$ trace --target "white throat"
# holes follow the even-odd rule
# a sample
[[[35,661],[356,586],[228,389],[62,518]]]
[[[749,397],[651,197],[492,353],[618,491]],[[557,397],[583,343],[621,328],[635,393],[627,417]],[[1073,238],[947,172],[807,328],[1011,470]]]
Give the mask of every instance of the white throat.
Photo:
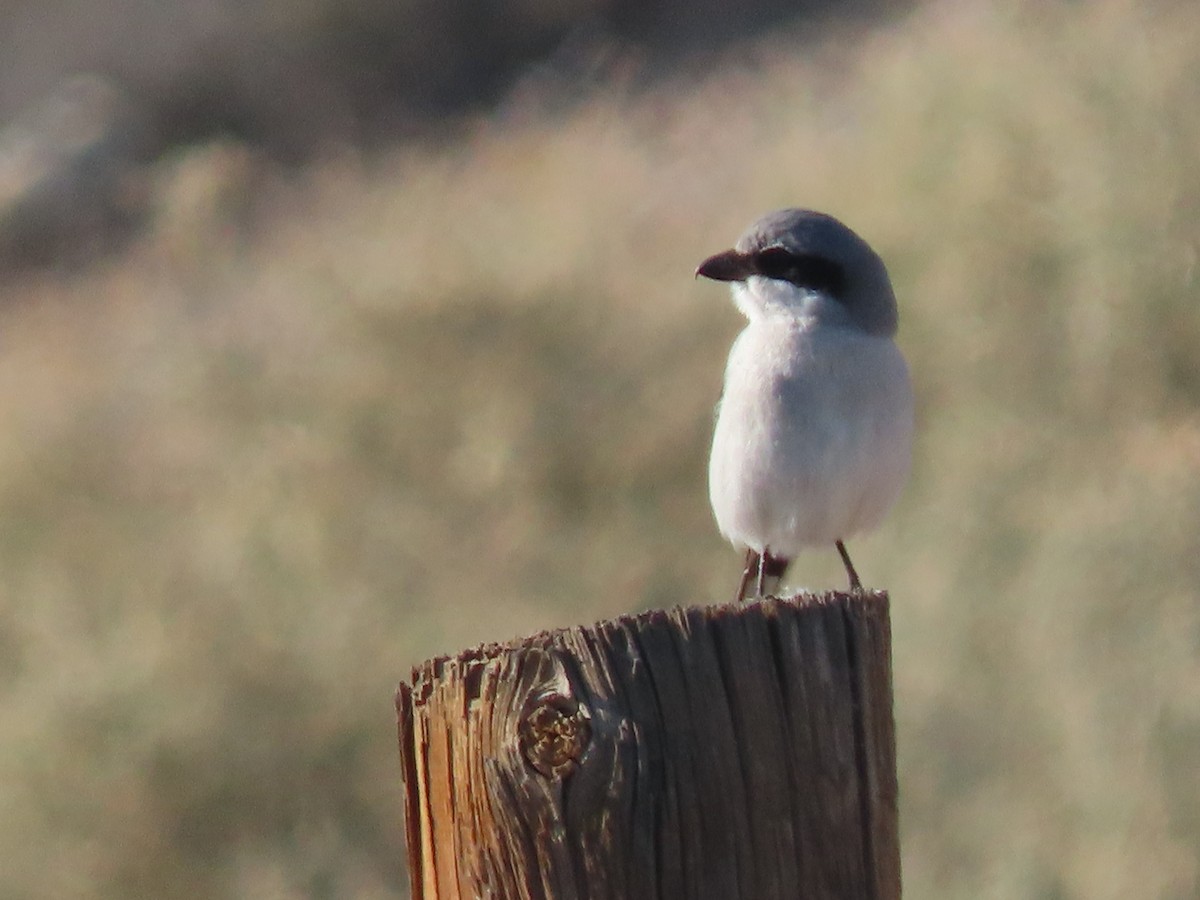
[[[817,325],[850,326],[854,324],[845,306],[825,293],[786,282],[753,275],[744,282],[732,284],[733,301],[743,315],[753,323],[766,320],[787,320],[791,323],[812,327]]]

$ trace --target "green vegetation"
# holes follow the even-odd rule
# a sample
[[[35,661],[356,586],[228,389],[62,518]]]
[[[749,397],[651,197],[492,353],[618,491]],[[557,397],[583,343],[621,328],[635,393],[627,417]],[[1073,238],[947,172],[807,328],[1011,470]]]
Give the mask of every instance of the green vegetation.
[[[237,145],[200,146],[161,164],[154,227],[122,256],[83,272],[8,283],[0,323],[0,898],[379,898],[405,895],[391,689],[414,662],[438,652],[641,608],[727,599],[740,563],[710,522],[704,479],[713,404],[738,317],[720,288],[691,281],[692,268],[766,208],[797,203],[831,211],[863,233],[890,263],[902,307],[901,337],[920,396],[918,454],[911,486],[881,534],[851,544],[865,580],[892,589],[906,891],[912,898],[1192,898],[1200,892],[1200,155],[1200,7],[1187,3],[1104,0],[1091,4],[933,5],[879,33],[845,34],[799,55],[787,34],[742,49],[700,83],[677,81],[640,94],[615,85],[565,114],[523,94],[453,144],[329,162],[290,182]],[[796,584],[841,584],[833,551],[800,559]]]

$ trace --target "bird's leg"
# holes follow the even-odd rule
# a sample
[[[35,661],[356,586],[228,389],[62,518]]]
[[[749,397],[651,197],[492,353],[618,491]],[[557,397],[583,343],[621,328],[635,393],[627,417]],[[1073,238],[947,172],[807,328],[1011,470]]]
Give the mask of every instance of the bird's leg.
[[[765,598],[765,581],[768,562],[771,558],[765,548],[759,558],[756,589],[757,595],[760,599]]]
[[[850,591],[861,591],[862,585],[858,575],[851,561],[843,541],[837,540],[836,545],[850,579]]]
[[[735,599],[735,603],[741,603],[745,598],[745,594],[751,579],[757,571],[761,569],[761,558],[759,554],[751,548],[746,551],[745,566]]]
[[[767,577],[773,580],[773,587],[777,590],[780,582],[790,562],[788,558],[772,555],[768,552],[764,551],[761,564],[762,574],[760,578],[760,595],[764,595],[763,585]]]

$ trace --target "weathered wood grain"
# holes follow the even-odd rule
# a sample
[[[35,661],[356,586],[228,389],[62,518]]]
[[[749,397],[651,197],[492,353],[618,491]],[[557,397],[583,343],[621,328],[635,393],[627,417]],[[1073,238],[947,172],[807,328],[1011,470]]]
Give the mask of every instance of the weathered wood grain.
[[[807,595],[740,605],[658,611],[538,635],[506,645],[490,645],[423,663],[397,694],[408,853],[414,899],[492,898],[608,898],[760,900],[771,898],[899,898],[900,890],[888,595],[877,593]]]

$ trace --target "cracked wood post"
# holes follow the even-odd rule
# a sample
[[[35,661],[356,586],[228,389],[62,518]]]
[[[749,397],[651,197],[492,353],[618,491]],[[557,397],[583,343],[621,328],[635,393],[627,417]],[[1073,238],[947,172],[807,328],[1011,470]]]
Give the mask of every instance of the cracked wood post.
[[[649,612],[584,627],[574,627],[426,661],[397,693],[409,868],[414,900],[494,898],[609,898],[759,900],[770,898],[866,898],[894,900],[900,896],[897,799],[887,594],[869,593],[811,595],[734,605]]]

